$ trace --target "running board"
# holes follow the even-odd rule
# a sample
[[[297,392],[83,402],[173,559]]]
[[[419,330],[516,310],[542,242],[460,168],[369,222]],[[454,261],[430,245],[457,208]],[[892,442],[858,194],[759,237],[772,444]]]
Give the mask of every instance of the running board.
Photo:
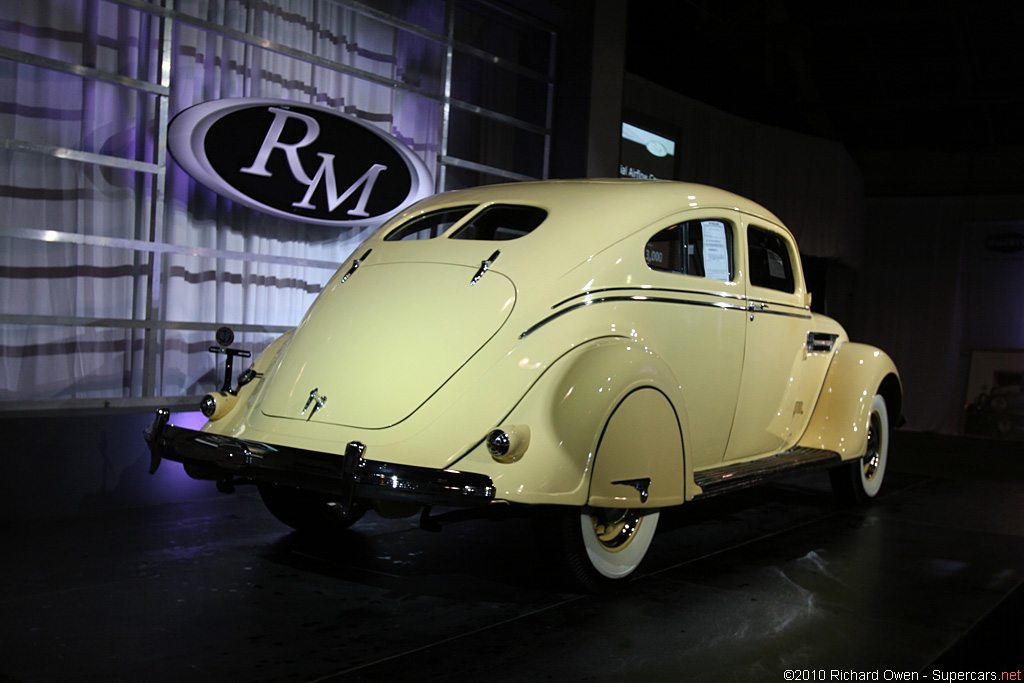
[[[766,458],[699,471],[694,474],[695,483],[703,490],[693,498],[700,499],[756,485],[776,477],[806,469],[822,468],[841,464],[842,460],[840,454],[830,451],[798,447]]]

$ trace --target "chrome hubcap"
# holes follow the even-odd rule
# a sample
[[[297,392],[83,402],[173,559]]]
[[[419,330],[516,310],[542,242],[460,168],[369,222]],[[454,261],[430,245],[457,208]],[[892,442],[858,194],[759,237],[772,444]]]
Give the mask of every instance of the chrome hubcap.
[[[881,463],[881,439],[880,435],[881,431],[880,418],[877,413],[872,413],[870,418],[868,436],[867,451],[863,459],[863,472],[865,480],[872,480],[876,474]]]
[[[605,549],[613,552],[622,549],[631,541],[639,527],[642,520],[642,516],[639,511],[631,509],[597,509],[591,515],[595,536]]]

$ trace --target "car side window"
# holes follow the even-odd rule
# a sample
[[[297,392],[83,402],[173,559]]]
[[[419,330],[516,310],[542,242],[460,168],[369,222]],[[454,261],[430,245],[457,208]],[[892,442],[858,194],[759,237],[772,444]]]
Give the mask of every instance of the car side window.
[[[530,233],[546,219],[548,211],[536,207],[515,205],[495,205],[486,208],[450,236],[451,239],[470,240],[501,241],[516,239]]]
[[[683,222],[661,230],[648,241],[645,247],[645,260],[650,268],[725,281],[732,280],[734,273],[733,244],[733,231],[731,222],[720,219],[701,219]]]
[[[385,241],[399,241],[425,239],[436,237],[443,233],[453,225],[467,215],[476,206],[464,206],[440,210],[410,219],[384,237]]]
[[[749,274],[751,284],[755,286],[769,288],[793,294],[795,290],[794,275],[786,240],[776,232],[750,225],[747,231],[748,244]]]

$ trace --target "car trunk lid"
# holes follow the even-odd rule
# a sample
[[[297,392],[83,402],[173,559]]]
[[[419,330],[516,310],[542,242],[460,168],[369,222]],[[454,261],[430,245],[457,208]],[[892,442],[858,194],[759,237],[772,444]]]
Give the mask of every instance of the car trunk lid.
[[[363,266],[343,283],[341,278],[334,278],[298,327],[267,390],[262,409],[267,416],[316,421],[368,429],[383,428],[403,421],[436,392],[495,334],[509,316],[515,301],[515,289],[509,278],[494,272],[475,279],[477,267],[438,263],[389,263]]]

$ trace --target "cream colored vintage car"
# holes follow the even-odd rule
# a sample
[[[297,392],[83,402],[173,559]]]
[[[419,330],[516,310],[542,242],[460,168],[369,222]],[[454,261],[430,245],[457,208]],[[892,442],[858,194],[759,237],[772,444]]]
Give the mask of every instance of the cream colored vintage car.
[[[231,389],[206,396],[201,407],[210,420],[200,432],[172,426],[163,410],[147,432],[155,468],[163,457],[182,462],[190,475],[226,484],[255,483],[272,514],[299,530],[351,525],[368,507],[387,517],[421,514],[425,527],[473,512],[530,510],[559,565],[585,589],[600,589],[636,570],[651,542],[661,509],[744,487],[804,467],[830,468],[834,490],[846,499],[866,499],[877,494],[885,472],[890,425],[901,417],[902,390],[894,363],[877,348],[850,342],[839,323],[811,311],[798,251],[791,233],[768,210],[739,196],[706,186],[662,181],[596,180],[522,183],[455,191],[424,199],[374,232],[330,280],[298,326],[271,345]]]

